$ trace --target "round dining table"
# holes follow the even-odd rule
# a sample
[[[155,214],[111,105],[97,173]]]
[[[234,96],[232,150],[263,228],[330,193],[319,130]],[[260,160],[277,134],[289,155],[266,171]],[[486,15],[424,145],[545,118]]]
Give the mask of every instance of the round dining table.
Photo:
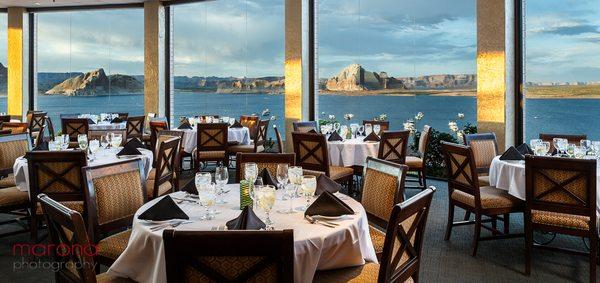
[[[511,195],[522,200],[526,200],[526,185],[525,162],[524,160],[500,160],[500,156],[496,156],[492,161],[489,172],[490,185],[500,189],[506,190]],[[597,171],[596,169],[597,181],[596,187],[597,193],[596,199],[597,205],[596,203],[597,214],[600,215],[600,194],[598,190],[600,187],[600,167],[597,163]]]
[[[135,156],[127,156],[119,157],[116,155],[120,150],[122,148],[116,149],[108,149],[100,148],[93,159],[88,161],[88,166],[94,166],[115,163],[125,160],[135,158],[142,158],[144,165],[144,172],[142,172],[144,178],[147,178],[149,173],[152,168],[153,155],[152,151],[141,148],[137,148],[143,155]],[[23,155],[15,160],[13,167],[15,180],[18,188],[22,191],[29,191],[29,184],[28,163]]]
[[[376,254],[370,238],[369,229],[366,212],[360,203],[340,193],[335,193],[355,211],[355,215],[346,215],[335,221],[339,226],[332,228],[318,224],[312,224],[305,220],[302,212],[283,214],[276,211],[289,208],[289,200],[280,200],[283,192],[277,191],[277,200],[271,213],[274,229],[280,230],[287,229],[294,229],[294,282],[311,282],[316,271],[362,265],[368,262],[377,262]],[[132,232],[127,246],[124,251],[108,270],[109,274],[122,277],[127,277],[139,282],[149,282],[162,283],[167,282],[166,274],[165,255],[162,236],[163,230],[151,231],[158,224],[138,219],[139,214],[147,209],[162,198],[158,198],[147,203],[140,208],[135,215],[132,227]],[[217,212],[213,220],[201,220],[200,216],[204,213],[205,209],[195,202],[185,201],[179,201],[185,197],[186,192],[176,192],[171,194],[178,205],[189,217],[191,221],[185,222],[173,229],[185,231],[200,231],[221,230],[225,228],[226,222],[239,216],[241,212],[239,198],[239,184],[229,184],[224,188],[226,204],[218,204],[213,207]],[[293,199],[294,206],[300,206],[306,203],[304,198]],[[265,214],[259,210],[255,210],[258,216],[264,219]]]
[[[367,157],[378,157],[379,142],[373,141],[364,141],[364,137],[355,137],[357,138],[347,139],[343,141],[328,141],[328,148],[330,163],[330,165],[343,167],[356,166],[363,166]]]
[[[250,133],[249,128],[245,127],[234,128],[233,126],[228,129],[228,143],[234,143],[240,145],[246,145],[251,144],[252,141],[250,137]],[[183,140],[182,141],[185,152],[190,153],[196,148],[197,144],[197,132],[196,128],[190,129],[179,129],[175,128],[171,130],[184,132]]]

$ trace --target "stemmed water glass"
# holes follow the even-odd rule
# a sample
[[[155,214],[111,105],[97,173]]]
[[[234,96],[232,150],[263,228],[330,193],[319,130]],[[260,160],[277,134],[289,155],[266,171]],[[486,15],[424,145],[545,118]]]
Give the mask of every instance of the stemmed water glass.
[[[216,186],[214,182],[209,182],[201,184],[197,189],[198,191],[198,201],[201,206],[205,207],[205,215],[200,218],[203,220],[210,220],[214,218],[214,213],[212,213],[210,208],[215,204],[216,194]]]
[[[317,176],[309,175],[304,175],[306,176],[302,176],[302,180],[301,191],[306,200],[306,204],[305,207],[301,208],[302,211],[306,211],[310,205],[310,202],[315,193],[317,184],[316,177]]]
[[[111,146],[114,148],[119,148],[122,142],[122,134],[116,133],[110,133],[112,134],[111,141]]]
[[[86,151],[88,147],[88,142],[87,135],[85,134],[79,134],[77,138],[78,142],[78,145],[81,150]]]
[[[592,144],[593,149],[596,157],[600,157],[600,141],[593,141]]]
[[[250,182],[252,188],[254,187],[256,180],[258,176],[258,168],[257,164],[252,162],[249,162],[244,164],[244,179]],[[254,204],[255,199],[254,194],[254,189],[253,189],[249,191],[250,198],[252,198]]]
[[[353,124],[350,124],[350,129],[352,133],[353,138],[355,138],[357,135],[358,130],[359,126],[359,125],[355,123],[351,123]]]
[[[108,132],[106,135],[102,135],[101,138],[100,143],[102,148],[106,149],[110,144],[110,135]]]
[[[580,140],[580,145],[585,152],[585,156],[592,148],[592,144],[591,140],[583,139],[585,140]]]
[[[376,125],[373,125],[373,130],[375,133],[375,134],[379,136],[381,128],[382,127],[378,124],[374,124]]]
[[[544,141],[540,143],[539,147],[541,148],[540,151],[540,155],[547,156],[550,150],[550,142]]]
[[[280,188],[284,188],[287,183],[289,178],[288,173],[289,165],[285,163],[280,163],[282,164],[277,164],[276,178],[278,183],[278,187]]]
[[[65,134],[64,134],[60,137],[62,137],[61,144],[61,148],[62,150],[66,150],[69,146],[70,140],[69,135]]]
[[[373,125],[371,124],[365,124],[364,127],[365,135],[367,135],[367,136],[371,134],[373,130]]]
[[[255,190],[255,194],[257,205],[259,208],[265,211],[266,217],[265,222],[266,226],[266,230],[273,230],[273,222],[270,218],[270,213],[275,203],[276,195],[276,190],[274,186],[270,185],[263,185],[261,186],[257,186]]]
[[[224,186],[228,183],[229,175],[227,167],[223,166],[218,166],[215,171],[215,181],[217,185],[217,195],[218,197],[216,202],[219,204],[223,204],[227,203],[223,198],[224,190]]]
[[[360,125],[358,129],[358,134],[361,136],[363,136],[365,129],[364,125]]]
[[[100,147],[100,143],[98,140],[94,139],[94,140],[89,141],[89,149],[92,155],[92,160],[94,160],[96,156],[95,156],[97,151],[98,151]]]

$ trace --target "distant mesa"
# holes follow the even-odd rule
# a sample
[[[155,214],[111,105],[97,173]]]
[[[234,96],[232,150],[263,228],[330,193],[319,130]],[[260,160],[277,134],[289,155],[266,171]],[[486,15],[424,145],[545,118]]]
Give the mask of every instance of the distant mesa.
[[[107,76],[102,68],[69,78],[49,89],[45,94],[50,95],[81,96],[88,96],[112,94],[120,94],[143,93],[143,83],[133,77],[128,75],[116,74]]]
[[[244,79],[239,79],[227,81],[221,81],[217,84],[217,88],[216,92],[221,93],[270,93],[272,94],[283,93],[285,86],[284,79],[281,77],[262,77],[264,78]]]
[[[2,87],[6,86],[7,82],[7,69],[1,62],[0,65],[0,87]]]
[[[348,92],[357,91],[386,90],[399,89],[397,90],[420,89],[468,89],[476,87],[476,75],[472,74],[462,74],[454,75],[448,74],[423,76],[417,77],[399,77],[397,78],[390,76],[385,72],[373,72],[365,70],[360,64],[352,64],[342,69],[338,75],[325,80],[321,80],[319,88],[330,91],[344,91]]]

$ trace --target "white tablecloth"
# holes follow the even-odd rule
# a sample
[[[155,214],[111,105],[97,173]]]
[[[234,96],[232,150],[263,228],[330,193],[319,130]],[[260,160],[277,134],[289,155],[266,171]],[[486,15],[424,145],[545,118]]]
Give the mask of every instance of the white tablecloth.
[[[522,200],[526,200],[526,186],[525,163],[524,161],[507,161],[499,160],[500,156],[496,156],[493,160],[490,167],[489,178],[490,176],[490,185],[494,186],[500,189],[507,190],[509,194],[514,196]],[[597,213],[600,214],[600,193],[597,188],[600,188],[600,168],[597,163],[597,182],[596,186],[597,194]]]
[[[303,219],[303,213],[281,214],[275,211],[289,207],[288,201],[277,201],[271,215],[275,229],[294,229],[294,272],[295,282],[311,282],[316,270],[321,270],[362,265],[367,261],[372,262],[377,262],[376,254],[371,242],[366,214],[361,204],[347,197],[343,197],[344,201],[353,208],[357,214],[335,221],[341,225],[337,228],[332,228],[316,224],[311,224]],[[139,282],[166,282],[166,272],[162,234],[162,230],[153,232],[149,230],[151,225],[137,219],[139,214],[158,201],[158,199],[146,204],[138,210],[134,219],[131,236],[127,248],[108,270],[109,274],[131,278]],[[239,205],[239,184],[229,184],[225,190],[232,190],[224,197],[229,203],[215,207],[222,213],[216,215],[215,219],[208,221],[198,220],[204,209],[195,203],[185,202],[179,205],[190,217],[193,223],[179,225],[175,230],[210,230],[214,227],[224,226],[227,221],[236,217],[240,214]],[[299,206],[305,203],[303,198],[294,200],[294,205]],[[174,196],[183,196],[184,192],[175,192]],[[261,218],[265,215],[260,211],[255,211]]]
[[[328,146],[330,165],[347,167],[356,165],[360,167],[364,165],[368,156],[377,157],[379,148],[379,142],[367,142],[363,141],[364,137],[360,137],[358,138],[350,139],[343,141],[328,142]]]
[[[15,179],[18,188],[22,191],[29,191],[29,178],[27,161],[23,156],[16,159],[13,167]],[[133,158],[131,157],[117,158],[116,153],[121,149],[100,149],[96,154],[96,158],[87,164],[90,166],[103,165],[117,162]],[[145,178],[147,178],[149,172],[152,168],[153,153],[149,150],[141,148],[137,149],[143,154],[140,156],[144,162],[144,172],[142,172]]]
[[[125,130],[126,128],[126,122],[118,123],[111,123],[103,121],[104,122],[99,122],[95,124],[90,124],[89,126],[89,130],[92,131],[99,131],[120,130]]]
[[[228,128],[228,142],[236,142],[240,145],[247,145],[251,143],[249,128],[245,127],[239,128]],[[197,129],[183,129],[185,130],[177,129],[172,130],[184,131],[183,143],[185,152],[190,153],[196,148],[197,142]]]

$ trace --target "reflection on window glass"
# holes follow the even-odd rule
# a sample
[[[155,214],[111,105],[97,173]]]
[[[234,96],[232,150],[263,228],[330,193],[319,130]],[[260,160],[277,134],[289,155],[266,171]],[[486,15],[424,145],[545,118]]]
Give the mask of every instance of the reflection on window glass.
[[[56,126],[60,124],[59,114],[92,114],[126,112],[130,115],[144,115],[143,86],[144,59],[143,36],[143,9],[124,9],[122,10],[105,10],[41,13],[37,15],[38,53],[37,69],[38,73],[38,93],[36,97],[36,109],[48,112]]]
[[[7,13],[0,13],[0,113],[7,111]]]
[[[594,122],[600,107],[600,51],[600,0],[582,1],[535,0],[525,0],[525,76],[526,86],[525,121],[525,140],[537,138],[539,133],[586,134],[591,139],[600,139],[600,130]]]
[[[447,1],[437,0],[412,1],[382,0],[368,1],[362,0],[320,0],[318,8],[318,41],[319,103],[320,120],[329,120],[330,116],[342,123],[360,123],[364,120],[378,119],[386,115],[392,130],[401,130],[408,119],[414,121],[418,130],[426,123],[441,132],[451,132],[448,121],[456,121],[461,128],[469,123],[476,124],[476,4],[474,0]],[[350,122],[344,121],[344,114],[354,114]],[[422,120],[414,119],[418,112],[423,112]]]
[[[240,118],[240,115],[257,114],[263,119],[275,119],[270,123],[275,123],[283,131],[284,103],[284,1],[276,0],[234,0],[232,1],[209,1],[200,3],[172,6],[173,28],[173,60],[174,90],[172,108],[173,121],[178,121],[180,116],[216,115]],[[273,137],[273,130],[270,128],[268,135]]]

